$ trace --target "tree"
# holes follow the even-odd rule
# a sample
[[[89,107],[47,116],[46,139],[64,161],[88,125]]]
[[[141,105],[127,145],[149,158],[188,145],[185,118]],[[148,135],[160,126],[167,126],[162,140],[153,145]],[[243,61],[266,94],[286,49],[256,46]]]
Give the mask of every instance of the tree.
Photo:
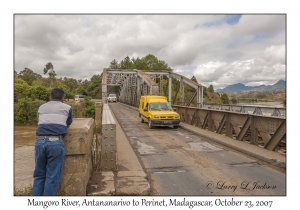
[[[223,104],[230,104],[230,101],[228,95],[225,93],[223,93],[220,98]]]
[[[37,99],[45,101],[48,101],[49,99],[51,90],[46,88],[46,87],[39,85],[35,85],[37,86],[33,86],[31,90],[31,98],[34,99],[32,100]]]
[[[145,61],[149,69],[154,70],[155,65],[158,63],[158,59],[153,55],[151,54],[149,54],[143,58]]]
[[[203,89],[203,97],[207,97],[208,99],[207,88],[205,86]]]
[[[195,92],[196,91],[195,88],[192,87],[188,85],[186,85],[185,89],[189,92]],[[191,80],[197,83],[198,83],[196,77],[194,76],[192,76]]]
[[[87,92],[83,86],[80,86],[77,90],[77,94],[80,94],[87,95]]]
[[[21,78],[16,78],[14,81],[14,85],[18,84],[27,85],[28,87],[28,84]]]
[[[84,100],[84,104],[85,108],[84,109],[85,117],[90,117],[95,118],[95,103],[92,101],[90,100],[93,99],[89,96],[87,97],[85,97]]]
[[[27,68],[25,68],[25,69],[21,71],[18,75],[18,77],[22,78],[28,85],[32,85],[32,83],[33,81],[41,78],[41,75],[33,72],[31,69]]]
[[[28,85],[24,80],[20,78],[16,78],[14,82],[14,101],[17,102],[21,99],[26,97],[30,97],[30,92],[31,86]]]
[[[198,82],[195,76],[192,76],[191,80],[197,83],[198,83]]]
[[[88,95],[92,97],[92,98],[96,98],[100,99],[102,94],[102,88],[101,84],[102,80],[102,76],[98,74],[97,75],[93,75],[87,85],[87,88],[86,89],[88,93]]]
[[[129,57],[130,56],[126,56],[124,59],[124,60],[121,61],[120,66],[121,69],[132,69],[133,64]]]
[[[118,69],[119,65],[117,61],[115,59],[110,63],[109,68],[114,69]]]
[[[234,104],[236,104],[238,101],[235,97],[231,99],[231,102]]]
[[[73,92],[78,88],[79,84],[77,80],[73,78],[68,78],[64,77],[63,82],[64,87],[71,92]]]
[[[212,93],[214,93],[214,89],[213,85],[210,85],[208,88],[208,90]]]
[[[45,67],[43,71],[45,73],[43,74],[48,74],[49,76],[50,81],[50,85],[52,85],[52,84],[55,79],[56,74],[54,70],[54,67],[51,62],[48,62]]]
[[[37,112],[40,105],[44,103],[44,101],[36,100],[31,100],[30,98],[26,97],[25,97],[21,99],[14,105],[14,113],[15,111],[14,118],[15,122],[22,123],[22,124],[27,123],[31,123],[29,124],[36,123],[37,123],[38,119],[37,118]]]
[[[133,65],[133,69],[145,70],[148,69],[147,65],[145,61],[140,59],[141,58],[137,58],[134,62]]]
[[[156,63],[155,67],[154,65],[152,70],[167,70],[171,71],[171,69],[165,61],[160,60]]]
[[[75,95],[74,92],[69,92],[68,90],[63,92],[65,92],[64,96],[65,94],[64,98],[69,100],[68,101],[70,100],[68,99],[74,99]]]
[[[148,54],[148,55],[140,59],[139,57],[130,59],[129,56],[127,56],[121,61],[119,65],[118,66],[117,63],[118,62],[114,59],[110,64],[110,68],[117,66],[117,68],[126,69],[130,69],[149,70],[166,70],[171,71],[171,69],[166,62],[162,60],[158,60],[154,55],[150,54]]]
[[[54,67],[51,62],[48,62],[45,67],[44,70],[44,74],[47,74],[47,72],[50,78],[54,78],[56,75],[55,70],[54,72]]]

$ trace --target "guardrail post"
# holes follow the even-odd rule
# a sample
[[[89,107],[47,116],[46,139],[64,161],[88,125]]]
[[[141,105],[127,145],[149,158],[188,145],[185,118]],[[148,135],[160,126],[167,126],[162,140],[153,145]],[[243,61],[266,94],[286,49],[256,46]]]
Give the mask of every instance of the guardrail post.
[[[256,120],[255,120],[256,118],[252,116],[251,117],[251,136],[250,143],[253,144],[258,145],[258,132],[256,126]]]
[[[213,131],[213,127],[212,112],[210,111],[208,111],[208,129],[209,131]]]
[[[103,105],[102,126],[102,139],[101,160],[101,165],[102,171],[108,171],[113,170],[116,166],[117,161],[116,160],[116,124],[113,117],[108,105],[109,104],[105,104]]]
[[[229,113],[226,113],[225,116],[226,121],[225,122],[226,132],[225,130],[225,135],[231,138],[232,138],[232,129],[230,121],[230,117]]]

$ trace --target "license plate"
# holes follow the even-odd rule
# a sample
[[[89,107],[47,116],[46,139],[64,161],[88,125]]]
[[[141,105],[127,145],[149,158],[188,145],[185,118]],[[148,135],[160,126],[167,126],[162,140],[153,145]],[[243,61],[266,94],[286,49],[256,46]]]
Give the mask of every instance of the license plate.
[[[167,124],[171,123],[171,121],[164,121],[165,124]]]

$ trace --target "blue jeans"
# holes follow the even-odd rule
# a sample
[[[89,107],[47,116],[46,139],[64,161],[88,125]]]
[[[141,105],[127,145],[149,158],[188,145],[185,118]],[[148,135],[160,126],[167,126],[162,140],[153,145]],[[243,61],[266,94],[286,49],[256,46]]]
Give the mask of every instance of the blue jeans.
[[[35,168],[33,176],[34,178],[32,193],[33,196],[54,196],[56,195],[61,178],[64,159],[65,154],[64,143],[62,139],[56,140],[51,139],[47,138],[37,138],[35,142]]]

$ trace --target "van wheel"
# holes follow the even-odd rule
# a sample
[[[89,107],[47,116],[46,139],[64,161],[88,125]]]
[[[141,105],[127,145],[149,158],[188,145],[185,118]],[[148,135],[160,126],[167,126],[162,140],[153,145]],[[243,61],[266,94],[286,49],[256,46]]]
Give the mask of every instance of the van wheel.
[[[144,123],[144,121],[141,115],[140,116],[140,122],[143,123]]]
[[[152,123],[149,117],[148,121],[148,125],[151,130],[153,128]]]
[[[176,128],[177,130],[178,126],[173,126],[175,130]]]

